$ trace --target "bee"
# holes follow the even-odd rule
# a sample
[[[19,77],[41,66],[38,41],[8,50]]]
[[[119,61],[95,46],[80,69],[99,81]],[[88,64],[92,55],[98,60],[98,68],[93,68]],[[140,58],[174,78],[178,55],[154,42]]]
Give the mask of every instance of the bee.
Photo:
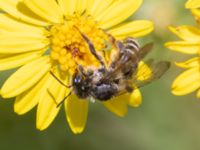
[[[51,73],[60,83],[68,88],[72,88],[71,92],[61,101],[59,105],[70,95],[73,93],[77,95],[81,99],[87,99],[103,101],[107,101],[113,98],[122,94],[134,92],[132,91],[136,88],[139,88],[161,77],[170,67],[170,63],[166,61],[162,61],[155,63],[151,60],[146,62],[148,66],[151,70],[151,74],[149,78],[143,81],[137,80],[136,75],[138,71],[138,66],[141,61],[151,50],[154,44],[150,43],[141,48],[137,42],[133,38],[129,37],[126,38],[122,41],[117,40],[111,35],[106,33],[108,36],[110,42],[117,51],[116,55],[110,62],[108,66],[106,65],[102,56],[96,52],[95,48],[93,44],[87,36],[83,33],[76,27],[78,31],[87,44],[89,49],[91,53],[100,63],[100,67],[94,68],[91,67],[85,68],[79,64],[77,70],[73,76],[71,83],[71,86],[67,86],[62,83],[51,71]]]

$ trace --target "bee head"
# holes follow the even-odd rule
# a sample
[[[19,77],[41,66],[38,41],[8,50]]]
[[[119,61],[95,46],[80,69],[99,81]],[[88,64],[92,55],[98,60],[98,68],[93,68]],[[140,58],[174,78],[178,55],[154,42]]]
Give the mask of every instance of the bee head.
[[[75,94],[76,94],[81,98],[85,98],[89,95],[90,89],[90,80],[86,77],[81,74],[75,74],[74,78],[73,79],[73,85]]]

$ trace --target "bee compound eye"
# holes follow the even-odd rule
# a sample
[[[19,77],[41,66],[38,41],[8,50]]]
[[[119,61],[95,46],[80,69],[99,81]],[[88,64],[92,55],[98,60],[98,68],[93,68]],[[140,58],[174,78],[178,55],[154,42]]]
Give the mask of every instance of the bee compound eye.
[[[75,78],[74,81],[76,83],[80,83],[81,82],[81,78],[77,77],[79,78]]]

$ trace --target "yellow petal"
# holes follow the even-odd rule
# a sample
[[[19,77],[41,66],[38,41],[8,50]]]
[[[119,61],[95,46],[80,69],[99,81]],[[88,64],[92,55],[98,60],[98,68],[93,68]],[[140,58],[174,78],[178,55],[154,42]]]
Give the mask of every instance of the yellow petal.
[[[172,93],[176,95],[185,95],[190,93],[196,90],[200,87],[200,72],[199,67],[197,67],[195,68],[189,69],[178,76],[175,80],[172,85]]]
[[[4,98],[8,98],[16,96],[22,93],[27,90],[32,86],[35,84],[49,71],[50,67],[50,62],[48,57],[41,57],[31,62],[24,66],[19,69],[8,78],[4,84],[1,90],[1,94]]]
[[[14,104],[14,110],[17,114],[21,115],[24,114],[29,111],[38,104],[40,98],[42,94],[42,93],[46,92],[47,89],[49,85],[48,84],[49,74],[47,74],[43,79],[29,90],[25,92],[18,96],[17,97]]]
[[[188,54],[197,54],[199,52],[200,48],[200,44],[199,42],[195,42],[181,41],[176,41],[172,42],[169,42],[165,44],[165,46],[172,50],[183,53]]]
[[[14,68],[21,66],[30,62],[30,61],[34,61],[33,60],[40,57],[41,55],[40,53],[36,52],[32,52],[30,53],[15,54],[11,55],[0,55],[0,71]]]
[[[70,0],[58,0],[60,6],[64,12],[64,13],[66,16],[70,16],[71,15],[75,12],[79,14],[81,14],[85,9],[86,11],[89,0],[72,0],[74,1]]]
[[[20,11],[16,8],[19,8],[21,3],[20,1],[22,0],[1,0],[0,3],[0,5],[3,11],[7,12],[9,14],[13,17],[21,21],[23,21],[36,25],[44,26],[48,26],[49,24],[50,23],[37,19],[36,19],[32,17],[30,17],[22,13],[20,9]],[[29,12],[25,13],[28,14],[28,13]]]
[[[89,10],[90,14],[93,14],[91,15],[95,17],[93,18],[96,18],[101,15],[103,11],[107,9],[113,2],[115,0],[103,0],[105,1],[99,0],[95,0],[93,4],[92,5]]]
[[[76,7],[75,11],[79,13],[81,13],[86,10],[88,4],[88,0],[75,0],[76,2]]]
[[[133,107],[139,107],[141,105],[142,101],[142,97],[141,93],[139,89],[135,89],[130,95],[129,100],[129,105]]]
[[[200,6],[200,1],[198,0],[188,0],[186,4],[185,5],[186,8],[190,9],[195,8],[199,8]]]
[[[61,23],[63,19],[63,15],[61,9],[58,5],[55,0],[24,0],[23,3],[31,10],[36,14],[41,17],[45,19],[50,22],[55,23]]]
[[[0,53],[3,54],[13,54],[27,52],[33,51],[37,51],[48,47],[49,43],[49,41],[45,36],[35,33],[29,32],[15,32],[13,33],[6,33],[0,36]]]
[[[12,18],[12,17],[7,14],[0,14],[0,28],[1,28],[0,32],[5,31],[7,31],[13,33],[13,31],[18,32],[24,32],[26,31],[30,33],[30,30],[32,34],[33,33],[43,34],[45,29],[41,27],[37,27],[29,24],[27,24],[23,22],[21,22]]]
[[[84,129],[86,124],[88,112],[88,101],[86,100],[81,100],[75,95],[71,95],[65,102],[65,108],[67,120],[71,129],[74,132],[72,133],[78,134],[82,132],[83,132]]]
[[[58,1],[60,6],[63,10],[65,15],[68,16],[72,15],[75,11],[76,7],[77,0],[72,0],[74,1],[70,0],[60,0]]]
[[[134,21],[127,23],[125,23],[117,27],[114,27],[116,28],[110,30],[109,33],[110,33],[114,36],[121,39],[122,38],[129,36],[136,38],[139,37],[143,36],[153,31],[153,23],[149,21],[144,20],[140,20],[138,21]]]
[[[194,16],[198,18],[196,19],[200,18],[200,10],[198,9],[192,9],[191,11]]]
[[[28,41],[33,41],[35,40],[39,42],[48,41],[48,40],[44,34],[45,33],[41,31],[37,32],[34,32],[34,29],[33,32],[24,31],[18,32],[20,31],[14,32],[2,32],[2,34],[0,36],[0,40],[8,39],[10,36],[10,39],[16,39],[16,40],[20,38],[30,40]]]
[[[169,30],[175,34],[182,39],[187,41],[196,42],[194,41],[199,42],[200,40],[200,30],[198,28],[190,26],[184,26],[174,27],[170,26],[169,29]]]
[[[200,88],[197,93],[197,97],[200,98]]]
[[[176,63],[176,66],[183,68],[189,68],[196,67],[200,66],[200,58],[199,57],[195,57],[193,58],[188,60],[184,62],[181,62],[177,63],[176,61],[175,65]]]
[[[58,108],[58,103],[63,99],[65,95],[67,90],[66,87],[62,86],[57,80],[50,75],[49,79],[48,80],[48,85],[46,89],[42,94],[40,97],[39,102],[37,109],[37,113],[36,124],[37,129],[42,130],[46,129],[53,121],[57,115],[60,109],[60,105]]]
[[[152,71],[150,67],[149,69],[149,66],[142,61],[141,60],[138,66],[138,70],[136,75],[136,79],[142,81],[149,79],[151,76],[152,78]]]
[[[118,96],[112,99],[105,102],[103,102],[104,106],[110,111],[116,115],[120,117],[124,117],[127,113],[127,106],[130,94],[129,96],[129,94],[125,94],[125,95]]]
[[[119,23],[123,21],[129,17],[139,8],[143,1],[144,0],[116,0],[118,1],[114,1],[107,9],[103,10],[101,14],[97,17],[97,19],[100,23],[102,27],[102,28],[106,29],[113,26],[118,24]]]
[[[87,0],[87,6],[86,11],[89,13],[92,8],[94,3],[96,0]],[[106,0],[109,1],[114,1],[112,0]],[[94,18],[96,18],[95,16]],[[90,12],[90,14],[91,14],[91,13]]]

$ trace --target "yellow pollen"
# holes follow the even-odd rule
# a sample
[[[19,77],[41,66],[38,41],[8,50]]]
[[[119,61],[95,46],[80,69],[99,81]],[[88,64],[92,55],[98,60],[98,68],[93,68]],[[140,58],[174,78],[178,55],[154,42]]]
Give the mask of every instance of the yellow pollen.
[[[77,64],[79,64],[83,66],[97,66],[100,64],[99,63],[96,59],[91,53],[90,51],[87,43],[83,38],[80,33],[75,27],[76,27],[86,36],[90,39],[94,46],[96,50],[100,54],[102,54],[102,50],[105,46],[105,41],[108,41],[108,38],[104,31],[100,29],[98,25],[91,17],[85,16],[72,16],[71,19],[62,24],[52,26],[50,31],[51,35],[51,57],[55,64],[59,67],[62,72],[67,72],[71,74],[75,74],[74,73],[77,69]]]
[[[66,49],[64,48],[63,47],[60,51],[60,54],[65,56],[67,53]]]

